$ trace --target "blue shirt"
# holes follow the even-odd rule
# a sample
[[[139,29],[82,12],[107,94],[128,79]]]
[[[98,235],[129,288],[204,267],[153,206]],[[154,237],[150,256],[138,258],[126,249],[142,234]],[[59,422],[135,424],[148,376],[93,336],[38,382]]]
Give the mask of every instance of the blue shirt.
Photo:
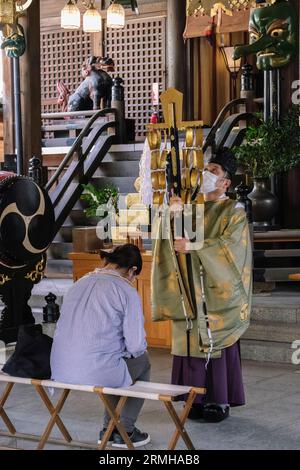
[[[69,383],[113,387],[125,387],[133,384],[124,357],[138,357],[146,351],[147,346],[145,337],[144,320],[140,298],[136,289],[115,270],[97,269],[92,273],[82,278],[73,285],[64,298],[60,318],[57,324],[51,354],[51,360],[52,380]]]

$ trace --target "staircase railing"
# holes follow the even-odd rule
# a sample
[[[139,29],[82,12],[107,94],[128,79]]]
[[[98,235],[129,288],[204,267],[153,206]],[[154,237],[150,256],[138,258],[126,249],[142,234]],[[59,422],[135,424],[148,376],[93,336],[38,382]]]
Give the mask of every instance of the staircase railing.
[[[85,160],[91,148],[98,139],[103,132],[109,128],[116,128],[116,115],[117,111],[113,108],[108,108],[99,111],[90,118],[86,125],[77,138],[55,172],[45,186],[46,191],[50,191],[53,186],[57,183],[61,175],[65,169],[70,163],[73,159],[77,152],[78,160],[83,161]],[[115,118],[115,121],[110,121],[102,125],[94,136],[85,152],[82,152],[82,147],[83,139],[87,137],[95,121],[101,117],[107,116],[109,114],[114,114]],[[83,114],[81,112],[81,117]]]
[[[87,184],[97,169],[100,163],[107,153],[112,144],[117,143],[117,132],[118,128],[117,117],[117,111],[113,108],[108,108],[98,112],[91,117],[75,141],[55,172],[46,185],[45,188],[48,192],[55,210],[56,221],[55,224],[55,232],[57,233],[83,191],[82,184]],[[113,114],[113,120],[109,119],[107,122],[99,123],[99,127],[93,125],[101,117],[108,117]],[[109,129],[114,131],[108,134],[103,133]],[[64,174],[61,180],[59,179],[64,172]]]
[[[239,98],[231,101],[226,104],[222,109],[216,119],[212,127],[207,136],[203,145],[203,151],[205,152],[209,146],[213,146],[215,141],[216,134],[221,125],[225,119],[226,115],[235,107],[243,105],[247,104],[246,103],[246,99],[244,98]]]

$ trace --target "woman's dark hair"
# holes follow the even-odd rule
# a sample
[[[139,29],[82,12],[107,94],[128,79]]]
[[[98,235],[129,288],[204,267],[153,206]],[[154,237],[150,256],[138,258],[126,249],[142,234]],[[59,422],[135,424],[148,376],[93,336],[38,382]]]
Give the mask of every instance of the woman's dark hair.
[[[137,267],[136,274],[139,275],[142,269],[142,263],[143,265],[141,254],[139,249],[136,245],[130,244],[124,244],[126,245],[117,246],[112,252],[108,252],[103,250],[100,251],[100,255],[101,259],[105,259],[110,263],[115,264],[119,267],[129,269],[133,267]]]

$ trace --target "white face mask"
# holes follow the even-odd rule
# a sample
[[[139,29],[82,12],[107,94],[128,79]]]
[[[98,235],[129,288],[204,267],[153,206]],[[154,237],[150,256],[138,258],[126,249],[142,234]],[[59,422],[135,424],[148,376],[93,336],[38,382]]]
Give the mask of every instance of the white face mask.
[[[208,170],[204,170],[203,175],[203,182],[201,186],[201,193],[206,194],[212,192],[214,192],[216,189],[216,184],[219,178]]]

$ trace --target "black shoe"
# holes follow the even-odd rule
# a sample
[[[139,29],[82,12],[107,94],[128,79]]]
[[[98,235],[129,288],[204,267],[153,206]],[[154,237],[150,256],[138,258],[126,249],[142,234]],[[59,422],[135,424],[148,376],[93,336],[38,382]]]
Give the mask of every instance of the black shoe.
[[[222,421],[228,417],[230,408],[228,404],[225,408],[216,404],[209,404],[204,407],[203,413],[203,417],[206,422],[216,423]]]
[[[136,448],[146,445],[150,442],[150,437],[148,433],[144,433],[140,431],[136,428],[135,427],[133,431],[129,436],[129,437],[135,449]],[[123,448],[127,449],[127,445],[125,443],[123,439],[119,434],[118,432],[115,432],[112,447]]]
[[[204,418],[203,417],[203,415],[204,405],[200,404],[193,404],[191,408],[188,415],[188,419],[192,420],[196,420]]]
[[[99,437],[98,444],[99,446],[102,442],[102,440],[106,431],[107,431],[107,428],[103,428],[100,432]],[[113,431],[107,443],[108,444],[112,443],[114,439],[114,435],[116,432],[117,431]]]

